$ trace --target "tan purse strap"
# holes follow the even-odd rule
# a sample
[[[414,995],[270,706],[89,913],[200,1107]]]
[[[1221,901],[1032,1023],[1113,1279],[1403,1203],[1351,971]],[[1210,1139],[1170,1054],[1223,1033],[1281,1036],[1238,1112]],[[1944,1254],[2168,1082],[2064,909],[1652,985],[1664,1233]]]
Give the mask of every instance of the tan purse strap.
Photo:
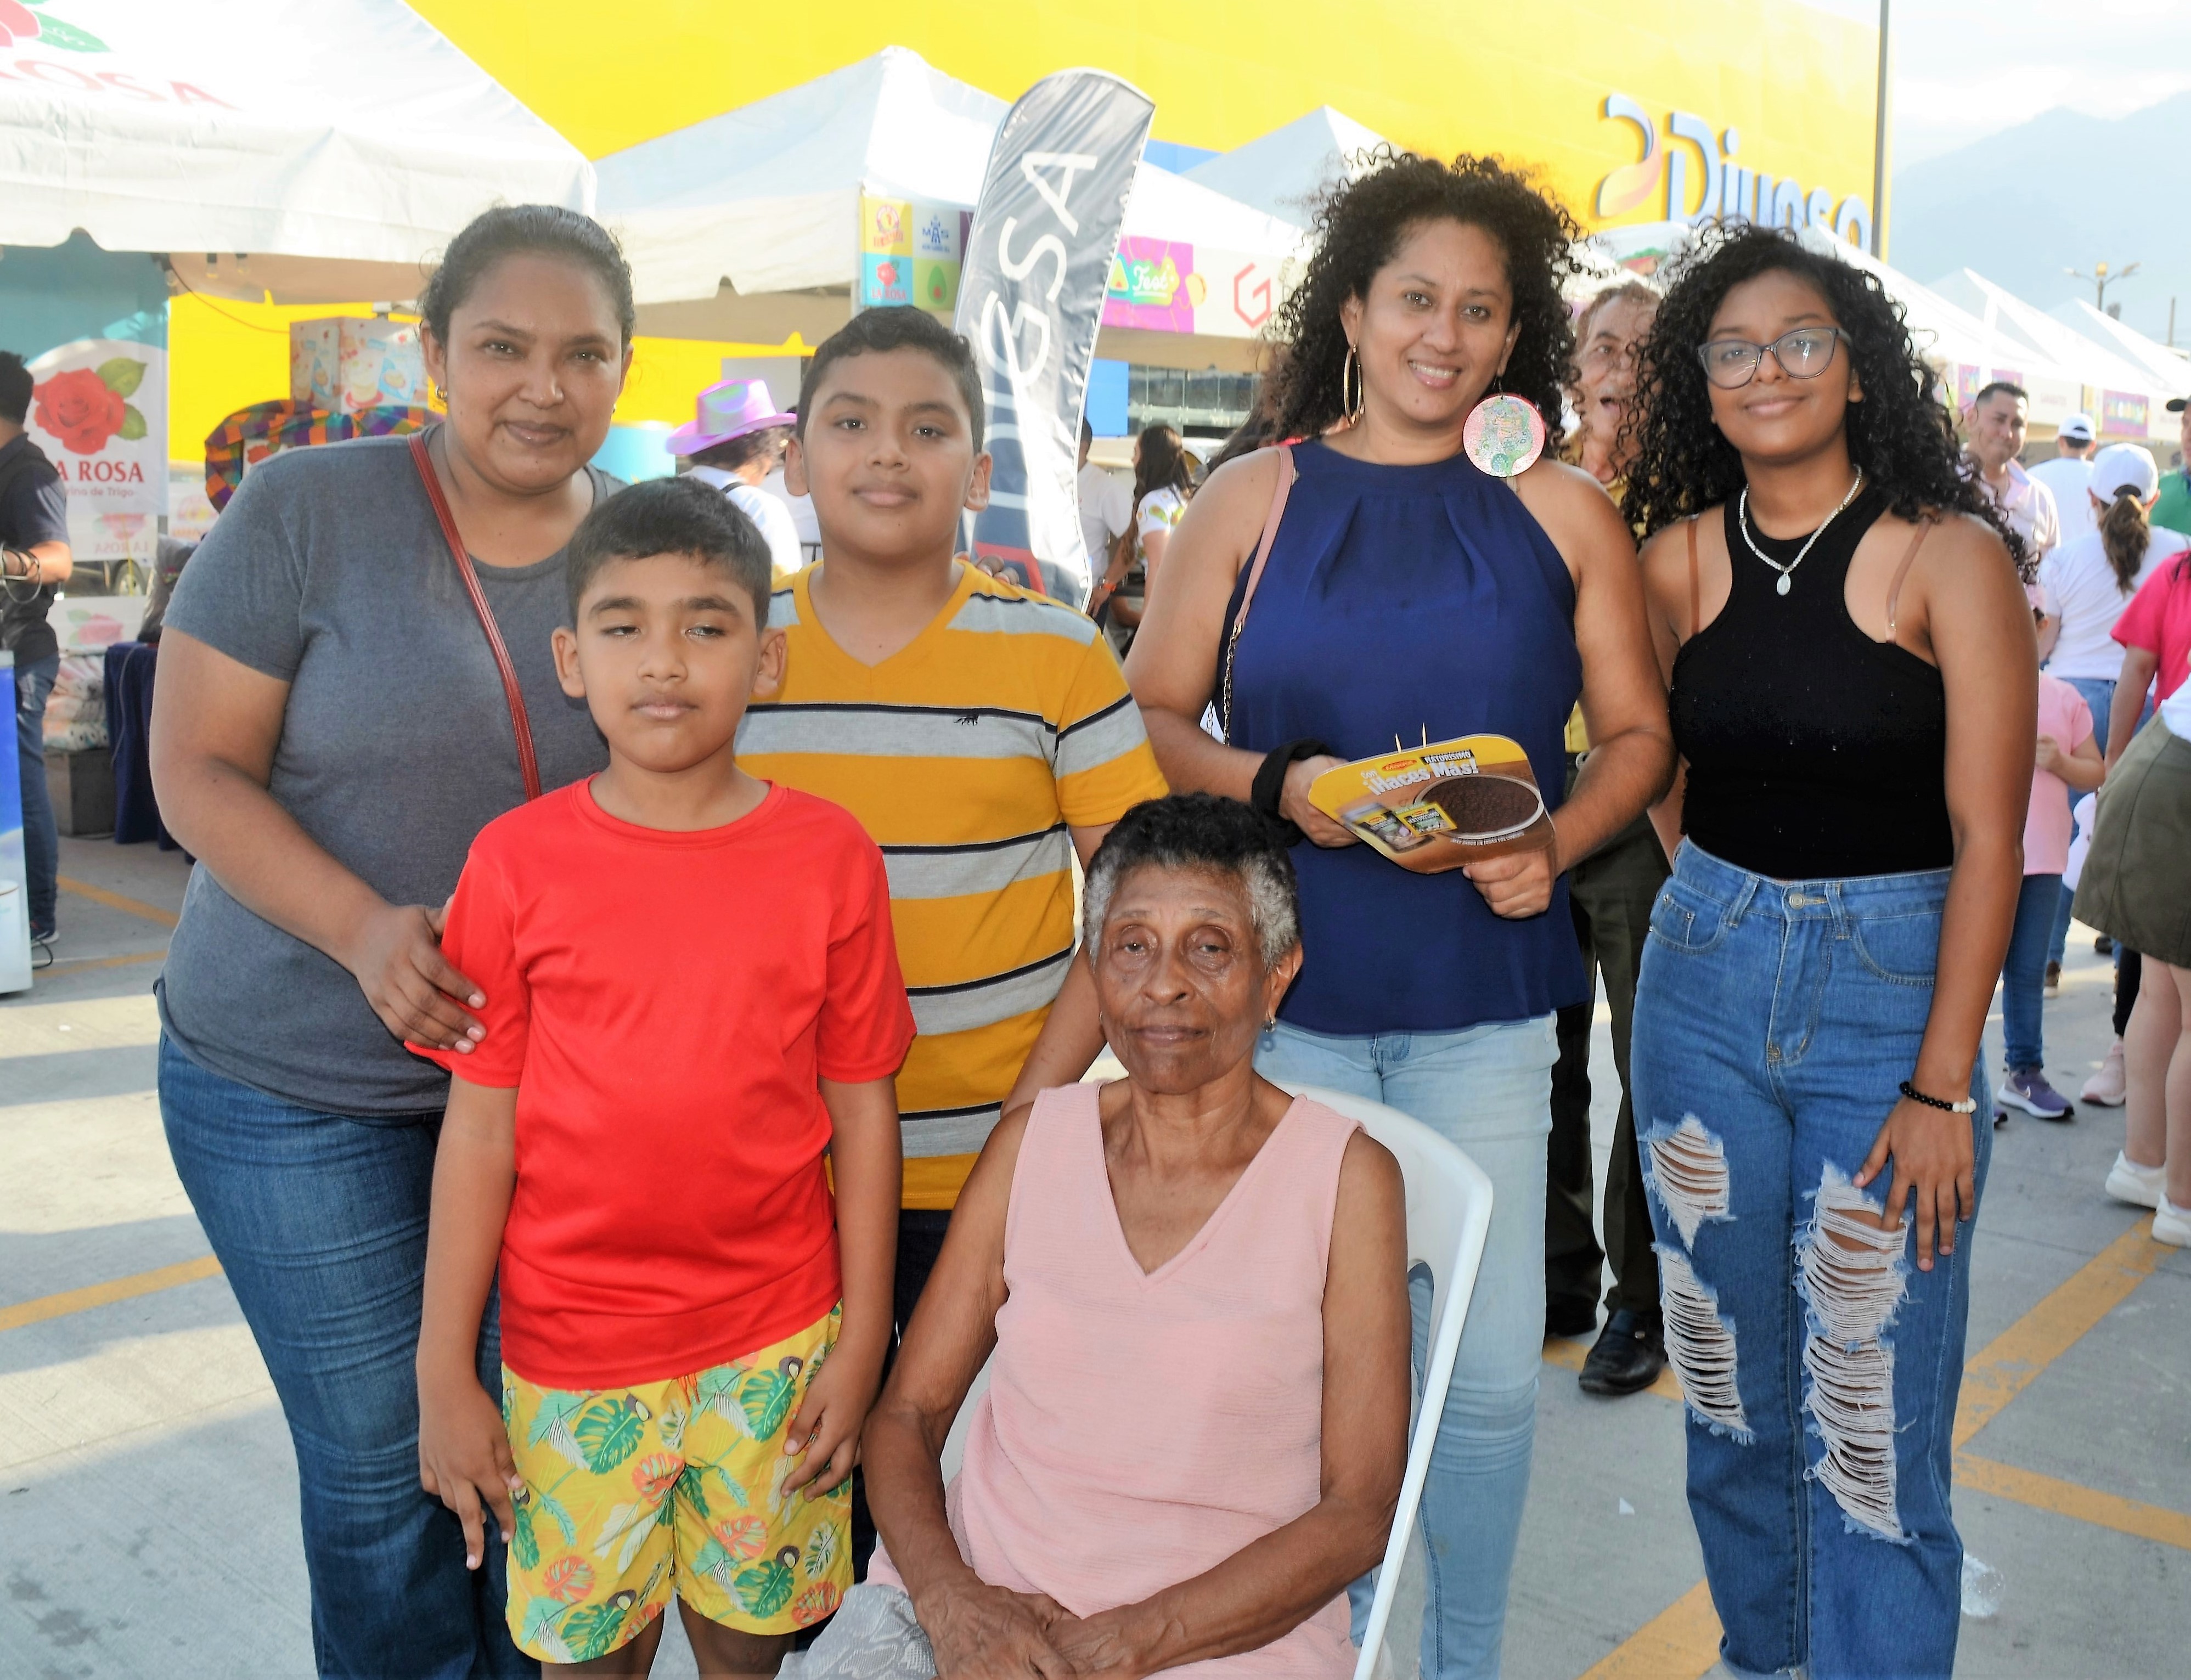
[[[1900,561],[1892,580],[1887,602],[1886,618],[1891,641],[1897,635],[1898,600],[1904,584],[1919,551],[1932,527],[1932,521],[1921,518],[1916,532]]]
[[[1276,481],[1261,536],[1249,567],[1243,598],[1228,634],[1223,658],[1220,720],[1226,740],[1231,741],[1232,677],[1235,651],[1279,528],[1295,473],[1291,445],[1281,443],[1274,447],[1278,458]]]
[[[1690,613],[1689,618],[1689,638],[1693,639],[1700,629],[1701,606],[1700,578],[1697,529],[1699,515],[1692,515],[1687,522],[1687,539]]]
[[[518,676],[433,465],[429,444],[430,430],[411,436],[408,447],[423,486],[498,668],[513,725],[521,771],[527,800],[539,798],[542,786],[532,733]]]

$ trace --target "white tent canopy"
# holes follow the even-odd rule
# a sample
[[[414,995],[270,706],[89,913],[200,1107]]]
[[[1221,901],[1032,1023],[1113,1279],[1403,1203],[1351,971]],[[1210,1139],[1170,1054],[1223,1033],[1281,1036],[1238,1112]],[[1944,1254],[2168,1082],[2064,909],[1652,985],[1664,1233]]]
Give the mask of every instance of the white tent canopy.
[[[2005,341],[2028,347],[2077,376],[2082,384],[2129,392],[2144,392],[2154,382],[2151,373],[2035,308],[1971,269],[1964,268],[1933,282],[1933,288],[1977,317]],[[2013,356],[2014,350],[2004,347],[2001,356]]]
[[[2191,357],[2153,340],[2080,299],[2066,302],[2046,312],[2050,317],[2144,369],[2149,379],[2157,380],[2171,396],[2191,392]]]
[[[1286,220],[1306,223],[1317,200],[1334,184],[1359,179],[1362,157],[1385,142],[1382,136],[1329,105],[1322,106],[1283,127],[1184,172],[1187,179]]]
[[[910,49],[894,47],[810,83],[599,160],[600,214],[621,236],[633,266],[643,330],[673,336],[775,342],[796,331],[815,342],[846,320],[858,264],[858,199],[862,191],[969,208],[978,198],[993,140],[1009,103],[936,71]],[[1301,229],[1143,161],[1124,220],[1124,234],[1240,252],[1278,264],[1300,253]],[[1135,332],[1120,339],[1108,328],[1098,353],[1189,366],[1226,365],[1250,350],[1183,334]]]
[[[0,90],[0,245],[56,246],[79,227],[108,251],[169,253],[191,284],[228,295],[317,300],[413,297],[423,263],[478,212],[500,199],[592,209],[593,172],[581,154],[399,0],[263,0],[220,14],[164,0],[68,0],[65,23],[41,14],[41,36],[15,38]],[[251,257],[242,281],[231,277],[236,253]],[[206,253],[223,253],[208,274]]]

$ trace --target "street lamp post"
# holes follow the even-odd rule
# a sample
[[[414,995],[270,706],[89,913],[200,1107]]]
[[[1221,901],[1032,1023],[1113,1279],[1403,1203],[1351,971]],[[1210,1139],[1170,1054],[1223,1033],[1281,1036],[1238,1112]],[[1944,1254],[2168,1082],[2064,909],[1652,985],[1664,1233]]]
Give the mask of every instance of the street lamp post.
[[[2087,275],[2074,268],[2065,269],[2064,272],[2074,277],[2095,284],[2096,292],[2095,308],[2102,313],[2105,313],[2105,292],[2110,284],[2126,279],[2140,269],[2142,263],[2134,261],[2118,270],[2112,270],[2107,262],[2096,263],[2093,273]]]

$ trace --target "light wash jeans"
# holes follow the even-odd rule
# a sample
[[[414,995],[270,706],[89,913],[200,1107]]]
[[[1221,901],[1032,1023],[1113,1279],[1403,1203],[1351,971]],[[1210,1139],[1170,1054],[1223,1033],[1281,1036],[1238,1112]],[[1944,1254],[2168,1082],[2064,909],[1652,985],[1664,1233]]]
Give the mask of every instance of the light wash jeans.
[[[1722,1660],[1739,1677],[1802,1672],[1821,1680],[1873,1677],[1948,1680],[1956,1649],[1962,1549],[1949,1509],[1953,1426],[1964,1355],[1973,1223],[1956,1225],[1954,1251],[1922,1273],[1915,1264],[1915,1219],[1883,1233],[1856,1216],[1883,1209],[1889,1179],[1859,1192],[1852,1183],[1913,1069],[1930,1011],[1948,870],[1792,883],[1745,872],[1685,842],[1654,908],[1640,980],[1631,1058],[1637,1129],[1659,1248],[1668,1349],[1687,1398],[1687,1494],[1723,1635]],[[1977,1113],[1952,1120],[1972,1130],[1981,1195],[1993,1136],[1983,1061],[1972,1068]]]
[[[1266,1077],[1320,1085],[1383,1102],[1425,1123],[1462,1148],[1490,1178],[1495,1189],[1492,1222],[1421,1502],[1430,1594],[1420,1653],[1424,1680],[1474,1680],[1499,1674],[1510,1577],[1528,1489],[1545,1318],[1545,1216],[1551,1070],[1558,1053],[1554,1018],[1550,1016],[1457,1031],[1337,1038],[1280,1024],[1262,1037],[1255,1066]],[[1427,1279],[1416,1280],[1415,1360],[1419,1373],[1426,1356]],[[1367,1580],[1353,1587],[1354,1636],[1361,1638],[1370,1599]]]

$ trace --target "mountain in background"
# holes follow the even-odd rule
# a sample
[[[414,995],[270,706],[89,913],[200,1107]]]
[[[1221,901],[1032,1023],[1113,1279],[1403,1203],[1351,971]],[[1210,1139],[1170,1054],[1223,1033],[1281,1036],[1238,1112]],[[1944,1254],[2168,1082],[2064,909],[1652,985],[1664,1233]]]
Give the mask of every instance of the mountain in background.
[[[2100,260],[2116,269],[2137,260],[2141,271],[2108,292],[2110,307],[2120,301],[2123,322],[2165,342],[2171,297],[2177,299],[2176,343],[2191,346],[2191,92],[2122,117],[2106,119],[2057,108],[1948,154],[1896,171],[1891,202],[1888,261],[1921,283],[1967,265],[2043,310],[2070,299],[2093,299],[2093,287],[2063,272],[2072,267],[2089,274]]]

